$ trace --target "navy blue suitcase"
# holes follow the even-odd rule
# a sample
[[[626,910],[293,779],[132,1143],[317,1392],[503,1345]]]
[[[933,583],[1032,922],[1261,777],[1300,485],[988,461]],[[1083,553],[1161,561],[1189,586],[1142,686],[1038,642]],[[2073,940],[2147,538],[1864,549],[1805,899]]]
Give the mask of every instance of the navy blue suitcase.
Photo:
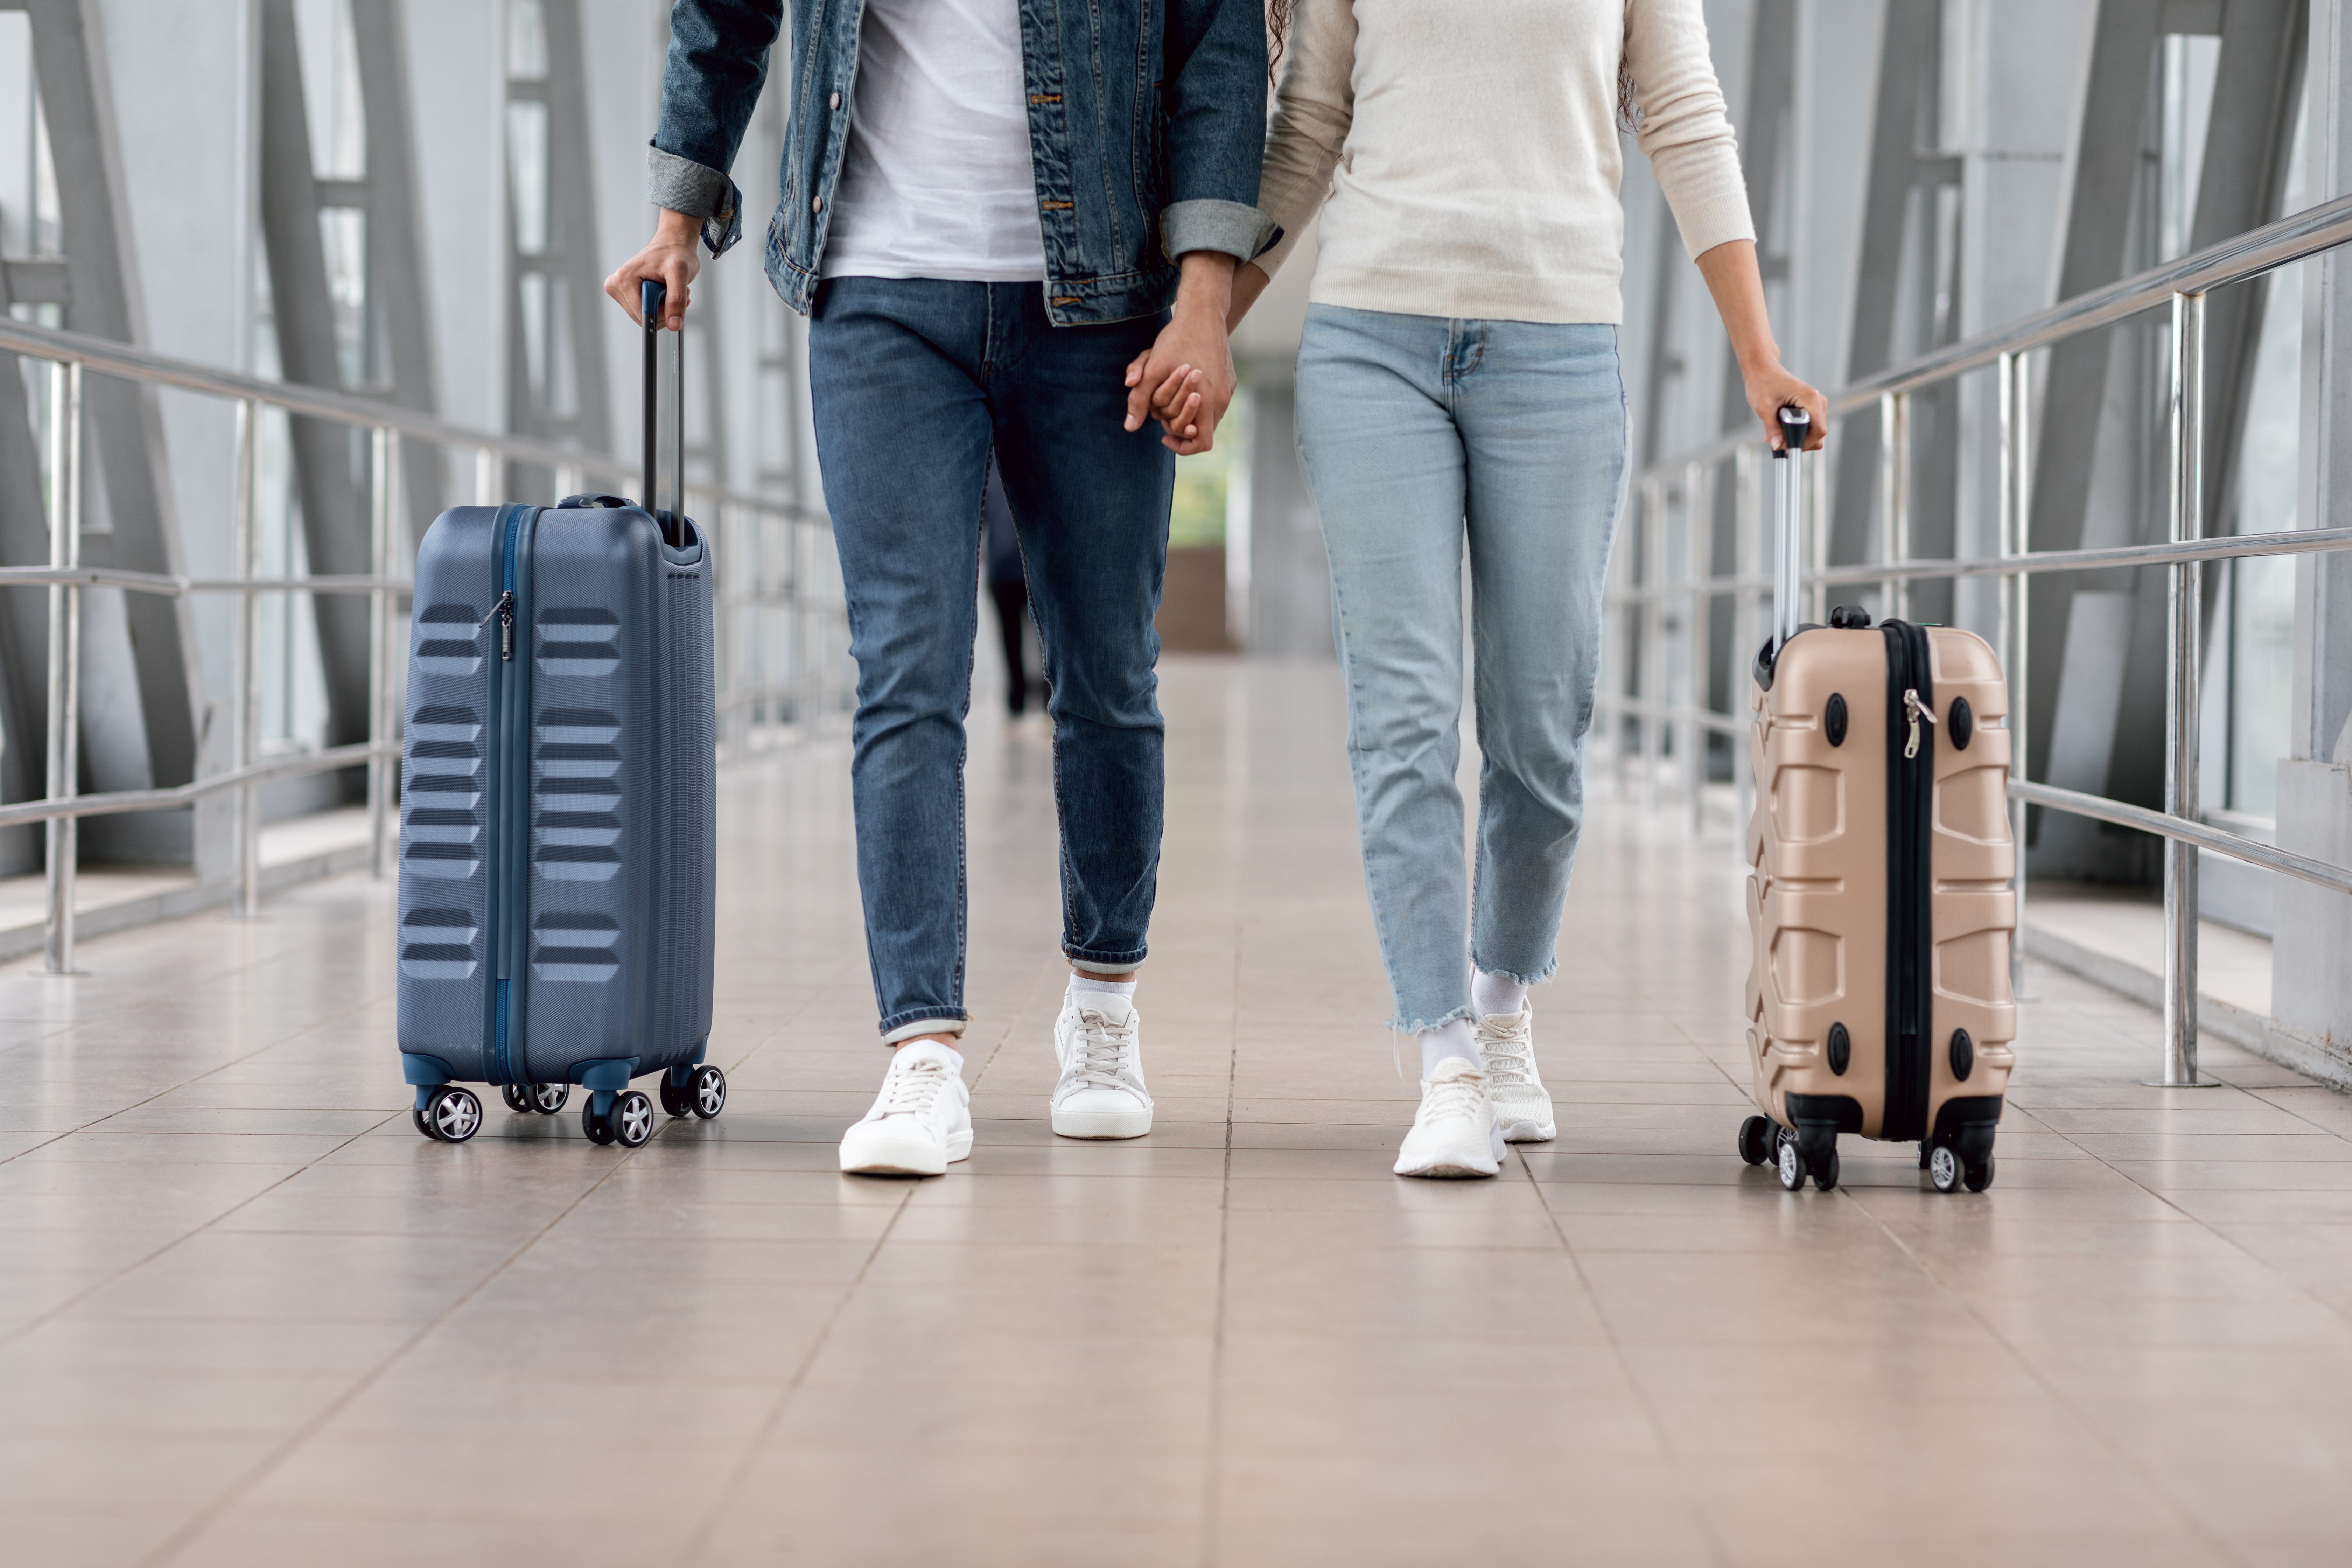
[[[398,919],[397,1037],[420,1133],[461,1143],[480,1127],[481,1103],[461,1082],[498,1084],[510,1110],[554,1115],[584,1087],[583,1128],[592,1142],[639,1146],[655,1130],[654,1106],[629,1081],[657,1073],[663,1109],[674,1116],[716,1116],[725,1100],[724,1073],[704,1061],[712,1018],[716,848],[711,552],[673,488],[677,510],[656,512],[609,496],[572,497],[556,506],[459,507],[442,513],[421,541],[416,567],[404,759]],[[654,331],[646,331],[646,496],[654,500]]]

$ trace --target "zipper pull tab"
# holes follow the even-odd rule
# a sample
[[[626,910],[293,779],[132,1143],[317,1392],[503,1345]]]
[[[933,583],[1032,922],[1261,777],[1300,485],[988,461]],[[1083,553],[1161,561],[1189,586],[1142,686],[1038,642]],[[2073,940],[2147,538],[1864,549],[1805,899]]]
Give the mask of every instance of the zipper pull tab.
[[[510,660],[512,656],[514,616],[514,595],[512,590],[505,590],[489,612],[477,625],[477,631],[486,627],[494,617],[500,622],[500,629],[501,660]]]
[[[1907,761],[1917,756],[1921,741],[1920,727],[1923,721],[1932,728],[1937,722],[1934,713],[1919,698],[1916,689],[1906,689],[1905,695],[1905,705],[1908,721],[1908,739],[1904,755]]]

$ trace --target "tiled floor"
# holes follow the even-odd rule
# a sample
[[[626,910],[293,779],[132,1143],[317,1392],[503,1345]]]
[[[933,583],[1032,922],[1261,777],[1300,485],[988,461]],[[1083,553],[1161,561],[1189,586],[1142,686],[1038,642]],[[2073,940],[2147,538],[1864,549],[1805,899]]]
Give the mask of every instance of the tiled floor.
[[[980,726],[971,771],[975,1157],[929,1183],[841,1178],[833,1142],[878,1079],[837,748],[751,763],[726,780],[719,1058],[735,1084],[728,1114],[628,1152],[587,1145],[575,1121],[509,1118],[455,1149],[414,1133],[392,1056],[390,891],[352,879],[287,893],[255,927],[212,916],[90,942],[84,979],[0,970],[0,1559],[13,1564],[1172,1563],[2342,1564],[2352,1541],[2352,1102],[2222,1047],[2205,1059],[2231,1088],[2169,1095],[2137,1086],[2157,1065],[2153,1017],[2060,973],[2039,970],[1995,1188],[1977,1198],[1926,1191],[1909,1151],[1846,1146],[1842,1190],[1791,1196],[1733,1154],[1743,936],[1732,853],[1597,801],[1554,985],[1540,993],[1539,1041],[1562,1131],[1487,1184],[1403,1183],[1386,1173],[1412,1093],[1391,1069],[1328,668],[1171,663],[1170,833],[1143,1008],[1160,1131],[1125,1146],[1057,1142],[1044,1121],[1057,910],[1044,738]]]

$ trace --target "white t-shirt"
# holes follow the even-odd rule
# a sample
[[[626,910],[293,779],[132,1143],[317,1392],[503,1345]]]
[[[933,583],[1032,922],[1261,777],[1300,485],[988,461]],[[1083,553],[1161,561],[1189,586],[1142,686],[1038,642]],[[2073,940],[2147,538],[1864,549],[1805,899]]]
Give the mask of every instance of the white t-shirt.
[[[850,110],[850,132],[835,193],[820,275],[1018,282],[1044,281],[1045,268],[1029,136],[1018,0],[866,0]]]

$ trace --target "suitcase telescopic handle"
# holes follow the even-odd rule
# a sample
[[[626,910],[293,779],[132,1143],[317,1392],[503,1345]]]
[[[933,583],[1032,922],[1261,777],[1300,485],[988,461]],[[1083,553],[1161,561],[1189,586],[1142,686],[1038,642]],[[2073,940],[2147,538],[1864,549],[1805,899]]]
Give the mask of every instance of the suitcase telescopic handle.
[[[1777,411],[1782,444],[1773,452],[1778,495],[1774,532],[1773,564],[1774,652],[1796,635],[1800,613],[1801,484],[1804,463],[1802,454],[1812,426],[1809,412],[1792,405]]]
[[[658,507],[657,473],[658,465],[659,357],[667,293],[664,282],[649,279],[641,280],[641,311],[644,342],[642,378],[643,490],[644,505],[655,517],[667,542],[681,547],[685,542],[683,332],[672,333],[671,356],[677,372],[671,410],[671,508],[666,511]]]

